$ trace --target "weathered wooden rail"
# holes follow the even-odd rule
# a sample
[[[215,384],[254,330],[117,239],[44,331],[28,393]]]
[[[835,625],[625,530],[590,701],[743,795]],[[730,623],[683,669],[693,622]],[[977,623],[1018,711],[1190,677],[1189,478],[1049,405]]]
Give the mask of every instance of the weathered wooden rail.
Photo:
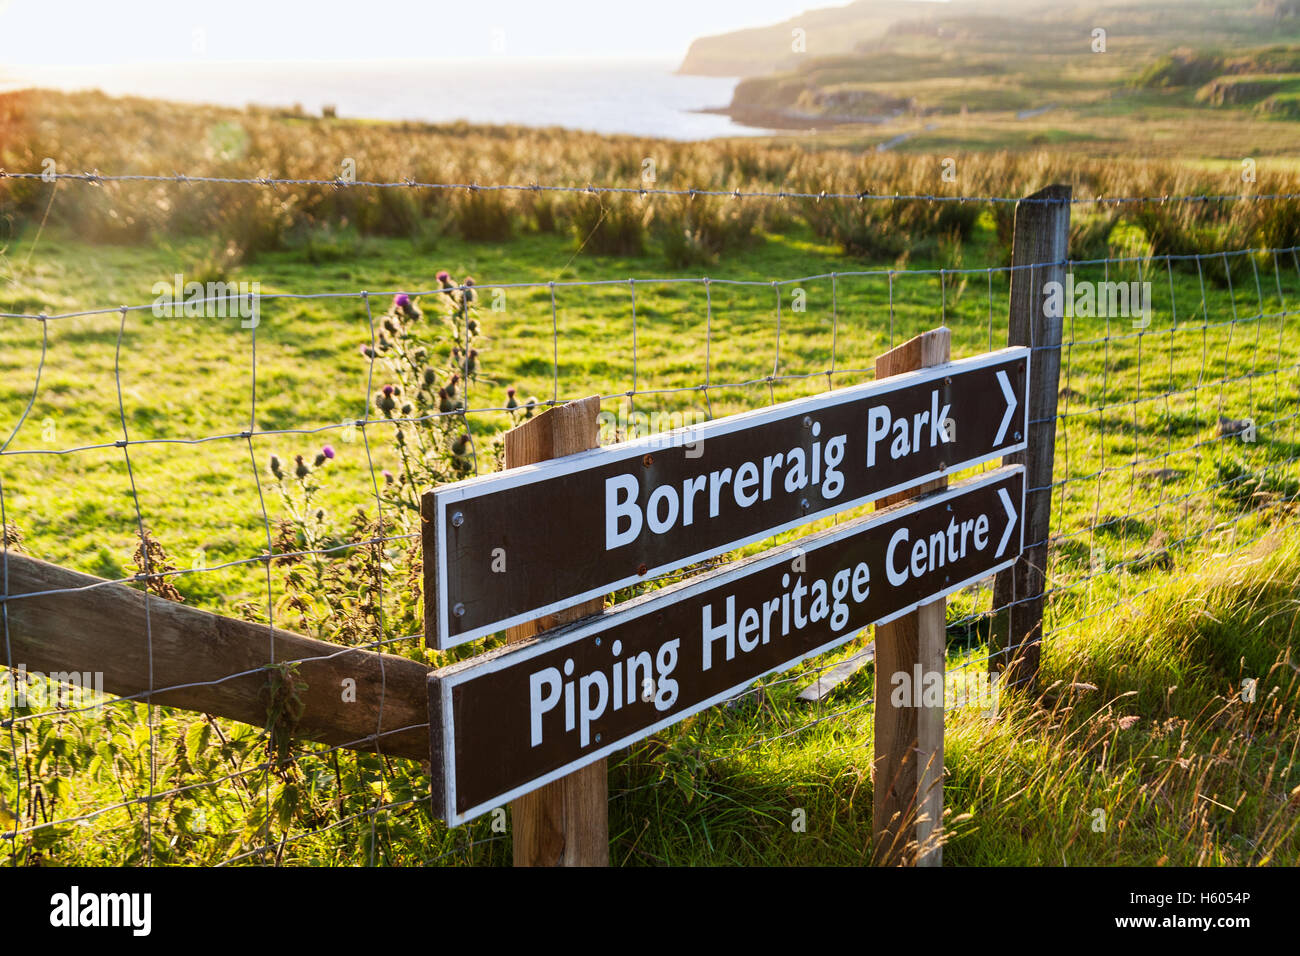
[[[303,711],[292,731],[296,738],[419,760],[428,760],[426,665],[390,654],[342,647],[263,624],[242,621],[172,602],[130,587],[12,552],[7,555],[7,611],[11,666],[26,665],[28,671],[101,671],[106,692],[164,706],[198,711],[261,726],[266,724],[270,690],[269,666],[296,663]]]

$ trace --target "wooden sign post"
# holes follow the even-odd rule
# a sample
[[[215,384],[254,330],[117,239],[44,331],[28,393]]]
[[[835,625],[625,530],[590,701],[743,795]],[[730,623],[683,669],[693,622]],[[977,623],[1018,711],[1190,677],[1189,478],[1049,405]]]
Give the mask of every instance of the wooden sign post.
[[[873,784],[874,860],[885,865],[908,864],[941,866],[941,847],[935,843],[942,820],[943,730],[942,696],[937,706],[915,706],[921,688],[910,687],[924,676],[938,673],[941,689],[946,657],[946,601],[942,597],[899,619],[876,627]],[[877,379],[949,362],[950,329],[940,328],[924,333],[876,359]],[[877,501],[877,507],[886,507],[947,486],[947,478],[940,478]],[[900,674],[911,690],[902,706],[895,705],[893,676]]]
[[[515,866],[608,866],[608,789],[606,760],[601,760],[518,798],[511,803],[513,857]],[[511,469],[598,448],[600,397],[591,397],[545,411],[508,432],[505,437],[505,468]],[[591,598],[572,607],[507,629],[509,643],[521,642],[544,630],[602,611],[604,598]],[[546,502],[538,501],[536,507],[544,507]],[[517,520],[529,520],[524,513]]]
[[[512,801],[515,865],[604,865],[608,864],[607,755],[733,696],[760,679],[852,641],[876,624],[875,857],[881,861],[937,865],[941,810],[945,597],[1013,564],[1023,547],[1024,467],[1003,467],[947,487],[949,474],[1024,447],[1030,350],[1016,347],[950,363],[950,332],[941,327],[880,357],[875,382],[708,423],[696,429],[598,449],[598,398],[554,408],[506,435],[506,471],[432,490],[423,497],[427,640],[442,649],[506,629],[507,644],[433,672],[427,683],[434,813],[457,826]],[[602,611],[608,590],[874,500],[875,512]],[[896,704],[893,684],[898,676],[912,685]]]
[[[1004,464],[1025,464],[1028,482],[1025,551],[1015,566],[998,574],[994,590],[994,626],[991,668],[1002,671],[1000,681],[1003,686],[1032,688],[1037,682],[1041,646],[1051,515],[1051,505],[1063,324],[1063,315],[1048,312],[1044,290],[1049,282],[1065,283],[1069,242],[1072,188],[1054,184],[1017,203],[1014,224],[1008,339],[1009,345],[1030,347],[1032,391],[1028,398],[1027,448],[1004,456]]]

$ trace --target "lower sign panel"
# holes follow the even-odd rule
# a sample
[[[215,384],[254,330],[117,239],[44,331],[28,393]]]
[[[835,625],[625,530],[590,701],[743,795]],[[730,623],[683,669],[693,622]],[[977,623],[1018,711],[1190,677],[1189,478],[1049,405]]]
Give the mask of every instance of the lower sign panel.
[[[890,620],[1012,564],[1022,548],[1024,470],[1018,466],[998,469],[925,498],[878,512],[715,572],[618,606],[604,613],[432,673],[430,680],[430,730],[434,804],[441,818],[455,826],[744,690],[755,680],[852,640],[865,626]]]

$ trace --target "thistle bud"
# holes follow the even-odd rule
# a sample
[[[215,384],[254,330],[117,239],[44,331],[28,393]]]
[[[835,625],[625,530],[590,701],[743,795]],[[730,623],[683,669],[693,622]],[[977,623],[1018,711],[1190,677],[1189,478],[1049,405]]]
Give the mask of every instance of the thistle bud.
[[[423,381],[426,386],[432,386],[436,381],[436,371],[430,367],[425,367],[423,374]]]
[[[447,393],[446,388],[440,388],[438,393],[439,399],[439,411],[443,413],[448,413],[454,410],[454,405]]]
[[[269,466],[273,476],[277,479],[283,479],[282,463],[277,456],[273,454],[270,458]]]
[[[506,409],[513,411],[518,408],[519,404],[516,398],[516,389],[512,386],[507,389],[507,397]]]
[[[296,476],[301,479],[306,477],[310,472],[309,466],[305,463],[303,454],[295,455],[296,466],[295,471]]]
[[[469,437],[467,433],[462,433],[459,437],[454,440],[451,446],[452,453],[458,457],[463,457],[467,452],[469,448]]]

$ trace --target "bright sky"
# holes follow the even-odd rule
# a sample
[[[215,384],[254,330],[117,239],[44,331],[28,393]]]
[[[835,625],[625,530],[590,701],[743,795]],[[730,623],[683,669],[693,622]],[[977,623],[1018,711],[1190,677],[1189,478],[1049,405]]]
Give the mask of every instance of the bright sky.
[[[847,0],[225,0],[60,0],[0,0],[0,72],[7,64],[64,66],[184,61],[198,54],[210,60],[323,60],[422,59],[492,55],[587,57],[681,57],[696,37],[779,22],[811,8],[841,5]]]

